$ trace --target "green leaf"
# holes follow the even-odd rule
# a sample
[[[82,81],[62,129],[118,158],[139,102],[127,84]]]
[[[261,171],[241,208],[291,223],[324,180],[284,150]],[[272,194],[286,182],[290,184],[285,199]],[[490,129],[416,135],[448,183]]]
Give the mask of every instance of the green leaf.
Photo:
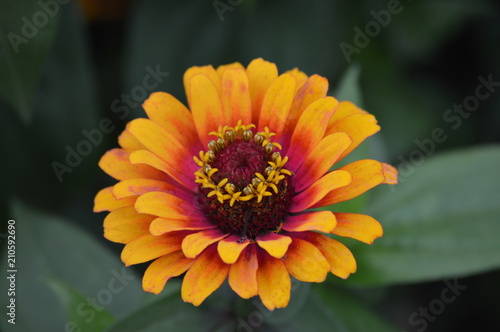
[[[106,332],[129,332],[180,331],[209,331],[217,326],[221,321],[220,315],[205,309],[206,306],[198,308],[188,303],[182,301],[179,289],[181,284],[172,280],[167,283],[169,289],[177,289],[177,291],[173,292],[153,303],[144,307],[110,327]]]
[[[16,220],[16,265],[17,271],[16,286],[16,331],[63,331],[70,322],[66,320],[63,307],[46,281],[54,279],[72,287],[118,318],[122,317],[135,310],[142,300],[143,293],[139,278],[120,262],[117,255],[109,252],[97,241],[65,220],[39,212],[25,205],[15,204],[9,218]],[[95,313],[88,301],[72,309],[89,323]],[[0,266],[0,289],[7,289],[5,274],[7,270],[6,260],[2,259]],[[4,319],[0,319],[0,329],[9,331],[12,326]],[[5,306],[8,300],[7,296],[1,296],[0,305]]]
[[[49,280],[48,283],[57,295],[64,306],[68,321],[72,322],[76,326],[78,327],[80,332],[100,332],[105,330],[105,328],[111,325],[115,319],[110,313],[92,302],[89,303],[86,296],[82,294],[73,288],[63,283],[56,280]],[[88,302],[88,308],[94,312],[94,316],[84,318],[84,315],[78,313],[78,308],[83,308]]]
[[[0,15],[0,78],[0,95],[16,112],[25,123],[29,122],[33,108],[33,99],[39,80],[40,68],[53,41],[58,21],[59,4],[56,0],[53,7],[41,6],[38,0],[1,0],[0,4],[1,8]]]
[[[499,174],[500,156],[500,146],[490,146],[458,151],[437,156],[425,161],[420,167],[408,162],[399,166],[399,184],[391,190],[387,186],[373,195],[376,199],[367,212],[380,221],[384,228],[384,236],[376,241],[372,246],[358,246],[354,252],[358,262],[358,272],[347,280],[351,282],[369,284],[391,284],[433,280],[451,277],[465,276],[494,269],[500,267],[500,224],[499,220],[500,212],[500,178]]]
[[[357,64],[352,64],[354,65],[349,66],[347,70],[343,75],[333,92],[331,95],[340,101],[350,101],[360,107],[363,105],[363,100],[359,80],[360,80],[361,66]]]

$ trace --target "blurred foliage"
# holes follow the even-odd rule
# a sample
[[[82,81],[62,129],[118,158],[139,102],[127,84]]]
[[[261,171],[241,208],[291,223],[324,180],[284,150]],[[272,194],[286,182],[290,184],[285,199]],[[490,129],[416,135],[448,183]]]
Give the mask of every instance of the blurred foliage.
[[[122,271],[119,255],[120,246],[102,239],[102,214],[92,214],[94,193],[113,182],[96,165],[103,152],[117,145],[117,137],[127,121],[146,115],[141,107],[143,79],[153,71],[160,72],[155,90],[168,91],[185,102],[182,80],[183,71],[194,65],[217,65],[238,61],[245,65],[253,58],[262,57],[277,64],[280,72],[297,67],[309,74],[317,73],[330,79],[330,95],[355,101],[378,118],[382,131],[359,147],[345,162],[368,157],[398,165],[405,175],[397,189],[380,188],[357,199],[331,207],[333,211],[368,212],[381,221],[386,235],[371,246],[342,239],[355,252],[359,271],[346,281],[331,277],[325,284],[297,287],[289,307],[270,314],[251,301],[238,300],[223,288],[199,308],[181,303],[176,280],[171,281],[161,296],[151,298],[142,292],[138,276],[103,311],[93,311],[97,318],[86,330],[133,331],[157,331],[168,327],[220,331],[244,330],[281,331],[391,331],[393,327],[416,332],[419,326],[409,317],[442,293],[444,278],[458,278],[470,288],[434,322],[429,322],[427,331],[464,330],[466,325],[479,322],[482,329],[495,330],[498,290],[499,266],[499,189],[500,93],[493,90],[475,111],[459,113],[452,110],[473,95],[484,78],[500,82],[500,10],[498,2],[465,0],[375,1],[224,0],[216,1],[122,1],[121,10],[109,10],[121,2],[44,0],[0,0],[0,140],[3,144],[0,178],[1,233],[5,233],[7,219],[16,219],[18,230],[19,287],[18,328],[24,331],[60,331],[67,322],[87,317],[74,314],[75,306],[109,286],[111,270]],[[430,154],[422,144],[432,138],[437,128],[447,138],[435,143]],[[379,31],[370,35],[366,24],[381,21]],[[342,42],[360,50],[346,57]],[[0,288],[5,289],[5,262],[2,258]],[[3,318],[0,322],[1,330],[13,330]],[[397,14],[383,15],[397,2]],[[139,275],[144,267],[126,269]]]

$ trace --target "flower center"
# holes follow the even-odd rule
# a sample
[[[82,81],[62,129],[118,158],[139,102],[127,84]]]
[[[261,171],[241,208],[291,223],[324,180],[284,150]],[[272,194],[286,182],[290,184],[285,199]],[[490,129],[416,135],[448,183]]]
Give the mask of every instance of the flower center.
[[[247,239],[254,240],[256,236],[272,232],[279,232],[288,212],[293,192],[291,181],[291,172],[284,168],[289,158],[283,158],[276,149],[282,149],[279,144],[270,140],[274,135],[266,126],[265,131],[254,133],[254,125],[242,125],[240,120],[235,127],[219,127],[218,132],[210,132],[218,138],[209,142],[207,152],[200,151],[200,158],[192,157],[201,168],[195,173],[198,189],[198,201],[209,221],[215,224],[224,232],[239,235],[242,240]]]

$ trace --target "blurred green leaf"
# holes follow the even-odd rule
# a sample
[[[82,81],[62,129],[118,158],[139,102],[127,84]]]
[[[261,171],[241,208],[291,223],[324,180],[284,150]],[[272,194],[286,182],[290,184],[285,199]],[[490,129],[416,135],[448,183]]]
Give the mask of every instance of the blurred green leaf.
[[[111,325],[115,319],[109,312],[98,306],[90,303],[88,309],[93,311],[95,316],[87,317],[77,312],[78,308],[83,308],[82,304],[87,303],[87,297],[71,287],[63,283],[56,280],[50,280],[47,282],[58,296],[64,307],[68,320],[77,326],[79,331],[84,332],[100,332],[105,330],[105,328]]]
[[[339,82],[335,87],[331,95],[340,101],[350,101],[355,104],[359,107],[363,108],[363,100],[361,92],[359,79],[361,72],[361,66],[357,64],[353,64],[348,67],[347,71],[343,74]]]
[[[33,108],[33,99],[39,80],[40,68],[53,41],[57,25],[59,9],[60,5],[56,2],[51,6],[41,5],[41,1],[33,0],[0,0],[0,15],[0,78],[0,96],[7,101],[22,120],[26,123],[30,121]]]
[[[206,309],[206,306],[202,308],[198,308],[189,303],[185,303],[182,301],[179,289],[180,283],[169,281],[168,286],[168,290],[177,289],[177,291],[171,293],[157,301],[144,307],[110,327],[106,332],[126,332],[185,331],[216,331],[216,327],[220,324],[225,317]]]
[[[138,278],[118,260],[117,255],[112,254],[93,238],[72,225],[68,221],[42,213],[24,205],[14,204],[10,217],[16,221],[16,261],[17,275],[16,294],[17,312],[16,331],[63,331],[68,323],[60,302],[47,284],[48,280],[56,279],[72,287],[90,299],[73,309],[89,323],[95,313],[89,303],[93,302],[102,307],[118,318],[122,317],[137,308],[142,300],[143,291]],[[6,260],[2,260],[0,285],[1,289],[6,289]],[[11,325],[4,318],[0,322],[2,330],[10,331]],[[8,300],[7,296],[1,296],[0,305],[5,306]]]
[[[466,276],[500,267],[500,242],[497,237],[500,232],[500,190],[499,166],[500,162],[500,145],[462,150],[433,157],[417,167],[409,163],[399,166],[399,176],[400,184],[392,189],[385,187],[375,193],[373,204],[368,208],[368,213],[380,221],[386,233],[371,246],[359,246],[353,250],[358,262],[358,272],[349,278],[348,282],[368,284],[388,284],[434,280],[442,278]]]

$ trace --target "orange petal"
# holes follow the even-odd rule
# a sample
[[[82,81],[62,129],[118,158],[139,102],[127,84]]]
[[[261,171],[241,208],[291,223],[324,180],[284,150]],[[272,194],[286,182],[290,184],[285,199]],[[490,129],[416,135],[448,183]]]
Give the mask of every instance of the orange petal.
[[[328,80],[325,78],[318,75],[313,75],[308,78],[304,85],[300,87],[295,96],[292,104],[284,130],[282,140],[287,147],[288,143],[299,119],[304,110],[314,101],[326,97],[328,90]]]
[[[309,187],[293,198],[290,212],[299,212],[309,208],[321,200],[331,192],[337,190],[343,190],[336,188],[341,188],[350,184],[352,180],[352,176],[348,171],[342,170],[335,170],[325,175]]]
[[[99,167],[105,172],[114,178],[120,180],[134,178],[142,178],[161,179],[165,177],[165,175],[153,168],[147,165],[132,165],[129,159],[129,157],[133,150],[113,149],[106,152],[101,158],[99,162]]]
[[[136,150],[145,149],[144,145],[142,145],[126,128],[120,135],[118,138],[118,142],[120,146],[124,149],[132,150]]]
[[[178,276],[188,270],[193,264],[194,260],[186,258],[183,254],[181,250],[167,254],[161,257],[152,262],[146,270],[142,280],[142,285],[144,290],[158,295],[163,289],[166,283],[170,278]]]
[[[222,93],[221,97],[225,120],[231,125],[235,125],[241,119],[243,124],[250,124],[252,120],[251,102],[250,95],[248,78],[244,69],[245,68],[229,68],[224,71],[222,78]]]
[[[340,132],[324,137],[306,157],[302,166],[296,173],[294,177],[294,185],[296,192],[300,192],[308,187],[328,172],[328,171],[337,160],[340,155],[348,148],[352,141],[346,133]]]
[[[175,232],[160,236],[154,236],[149,234],[139,238],[126,244],[121,254],[122,261],[128,266],[146,262],[181,249],[181,243],[185,236],[189,234],[189,232]]]
[[[337,225],[333,232],[335,234],[345,237],[350,237],[368,244],[372,244],[375,239],[383,235],[383,229],[379,222],[370,216],[361,214],[345,213],[335,213],[337,220]]]
[[[172,179],[186,188],[192,191],[196,189],[197,185],[194,181],[194,173],[190,174],[183,172],[177,171],[179,170],[173,168],[163,160],[159,157],[154,154],[150,151],[146,150],[138,150],[130,153],[130,163],[135,165],[136,164],[143,164],[148,165],[164,173],[163,176],[165,180],[170,182],[169,179]]]
[[[209,132],[217,130],[219,126],[227,125],[227,120],[224,116],[220,96],[220,92],[207,76],[201,74],[191,77],[191,108],[195,124],[200,140],[205,147],[212,138],[209,136]]]
[[[335,123],[340,121],[352,115],[359,114],[369,114],[369,113],[356,106],[356,105],[349,101],[343,101],[341,102],[340,102],[339,106],[336,112],[332,117],[329,122],[329,126],[333,126]]]
[[[184,230],[201,230],[210,229],[218,226],[211,224],[206,221],[202,220],[181,220],[173,219],[157,218],[152,221],[149,230],[151,234],[156,236],[175,231]]]
[[[206,250],[195,262],[185,275],[181,290],[181,295],[183,300],[197,306],[199,305],[224,282],[228,274],[229,269],[229,265],[225,264],[220,258],[214,245],[212,247]]]
[[[344,279],[356,271],[356,262],[350,250],[341,243],[333,239],[321,234],[313,232],[304,232],[300,233],[297,233],[296,236],[316,246],[327,260],[331,267],[331,272],[339,277]]]
[[[133,206],[128,206],[113,211],[107,215],[104,221],[104,237],[111,241],[125,244],[145,235],[149,234],[149,229],[151,222],[155,217],[137,213]]]
[[[257,124],[259,119],[263,100],[268,89],[278,76],[278,71],[275,64],[264,60],[261,57],[252,61],[247,68],[247,72],[249,83],[249,88],[251,97],[252,111],[252,123]]]
[[[322,282],[325,280],[328,273],[331,269],[330,265],[321,252],[321,251],[312,244],[306,241],[294,237],[293,240],[286,255],[283,260],[288,271],[292,276],[301,281],[308,282]]]
[[[96,196],[94,200],[94,207],[93,211],[96,212],[109,211],[113,211],[117,209],[129,206],[133,206],[137,199],[137,197],[130,197],[122,199],[117,199],[112,195],[113,187],[108,187],[99,191]]]
[[[192,83],[191,79],[198,74],[202,74],[206,76],[216,89],[218,94],[220,94],[221,81],[219,76],[215,70],[210,64],[206,66],[200,66],[202,67],[195,66],[188,69],[185,73],[183,77],[183,82],[189,106],[192,111]]]
[[[360,160],[347,165],[339,169],[349,172],[352,177],[352,182],[348,185],[344,187],[332,190],[312,207],[319,207],[326,206],[348,200],[358,196],[377,185],[384,183],[395,184],[397,179],[397,171],[392,166],[373,160]]]
[[[332,97],[326,97],[317,100],[310,104],[300,117],[292,136],[289,149],[286,154],[290,160],[287,166],[291,171],[295,172],[302,164],[306,157],[323,138],[328,124],[328,121],[335,111],[338,105],[338,101]]]
[[[339,161],[343,158],[358,146],[368,137],[374,134],[380,130],[380,127],[377,123],[377,121],[373,115],[369,114],[355,114],[341,120],[341,121],[336,122],[332,125],[330,125],[326,133],[328,135],[335,132],[346,132],[350,136],[352,140],[352,144],[344,151],[338,159]]]
[[[221,258],[224,262],[228,264],[232,264],[236,262],[241,253],[251,242],[247,239],[241,242],[241,237],[234,235],[232,235],[220,241],[219,241],[217,249]]]
[[[199,210],[191,204],[175,196],[162,192],[149,192],[139,197],[135,204],[136,212],[149,214],[163,218],[169,219],[188,220],[204,220],[205,218],[201,211]]]
[[[289,216],[283,224],[282,228],[287,231],[298,232],[311,230],[323,232],[328,233],[332,232],[337,224],[335,216],[331,211],[320,211],[318,212],[314,212],[293,216]]]
[[[236,262],[230,266],[228,281],[231,288],[242,298],[247,299],[252,297],[258,294],[258,288],[256,276],[258,266],[258,262],[256,248],[254,244],[251,244],[243,250],[243,251]]]
[[[221,66],[217,67],[216,71],[219,77],[222,79],[226,70],[229,69],[244,69],[243,65],[242,64],[238,62],[234,62],[234,63],[223,65],[219,65]]]
[[[150,192],[158,191],[165,192],[177,197],[181,198],[186,201],[189,201],[193,199],[193,194],[189,192],[182,187],[171,184],[164,181],[155,180],[151,179],[144,179],[140,178],[138,179],[131,179],[123,180],[116,184],[113,188],[113,195],[118,199],[137,195],[141,195]]]
[[[260,115],[258,129],[259,131],[263,131],[266,125],[272,131],[276,133],[275,139],[278,140],[282,132],[291,107],[295,91],[296,81],[294,77],[288,74],[283,74],[274,81],[269,88],[264,98]]]
[[[290,300],[291,280],[287,268],[281,259],[277,259],[261,251],[259,257],[257,276],[258,291],[262,302],[268,310],[273,310],[276,308],[283,308],[287,306]]]
[[[191,234],[184,239],[182,243],[182,249],[186,257],[191,258],[195,258],[201,253],[210,245],[227,237],[229,235],[222,232],[218,229],[210,229]]]
[[[256,241],[260,247],[266,251],[272,256],[276,258],[282,258],[285,254],[291,242],[291,238],[287,236],[281,235],[272,232],[262,236],[257,237]]]
[[[170,94],[163,92],[155,92],[143,103],[143,107],[149,118],[170,133],[178,140],[180,144],[186,147],[193,155],[198,153],[202,148],[201,142],[199,140],[196,130],[191,112],[178,100]]]

